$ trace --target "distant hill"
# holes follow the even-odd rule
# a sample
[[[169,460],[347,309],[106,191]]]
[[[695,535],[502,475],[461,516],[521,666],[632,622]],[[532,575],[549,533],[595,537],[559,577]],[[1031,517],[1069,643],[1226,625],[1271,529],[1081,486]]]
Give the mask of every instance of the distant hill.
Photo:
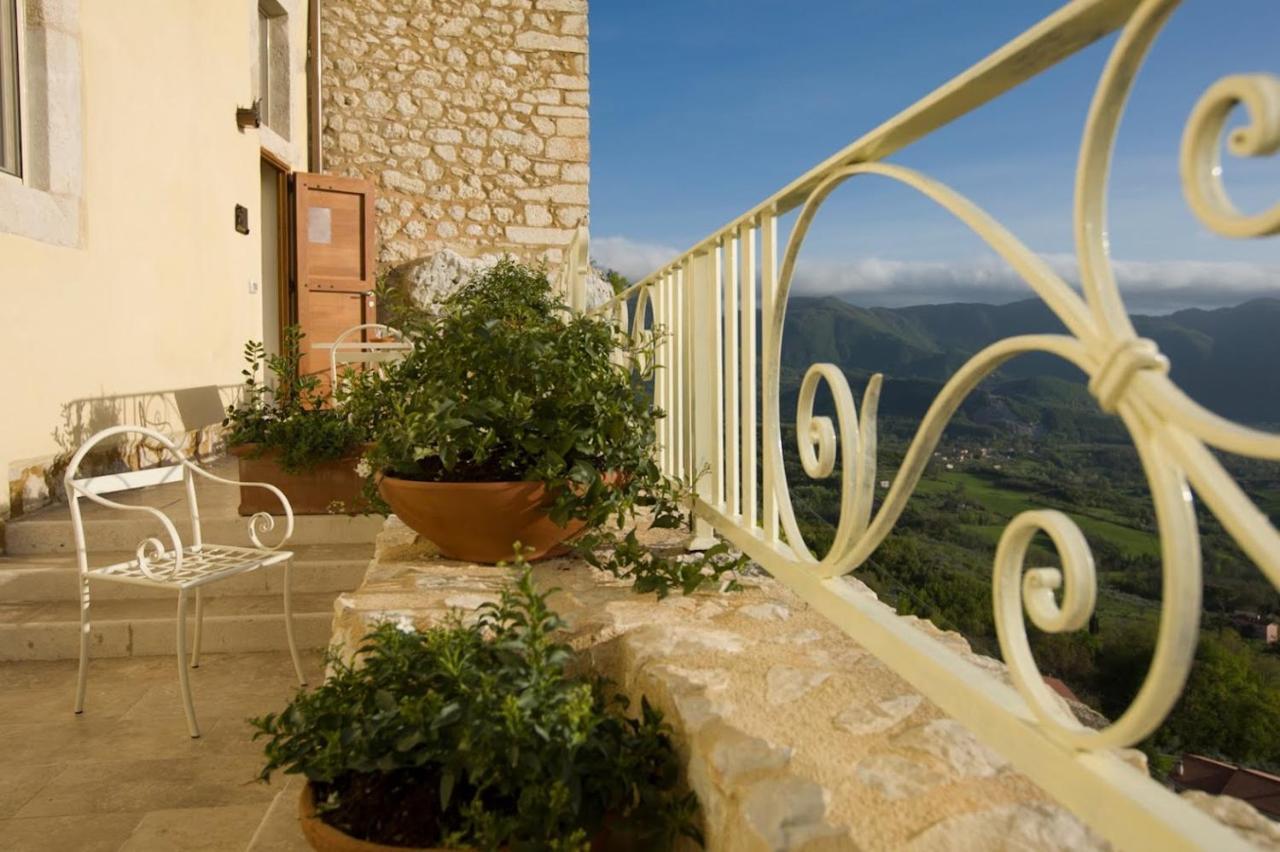
[[[782,363],[790,398],[800,375],[812,363],[829,360],[845,370],[857,390],[872,372],[885,372],[884,414],[921,415],[944,381],[983,346],[1013,335],[1066,332],[1050,309],[1037,299],[1002,305],[960,303],[899,308],[861,308],[835,297],[794,297],[789,302],[783,340]],[[1172,362],[1171,377],[1195,399],[1221,415],[1244,422],[1278,423],[1280,414],[1280,299],[1256,299],[1238,306],[1212,310],[1190,309],[1163,316],[1133,316],[1136,332],[1155,341]],[[1051,356],[1037,353],[1009,362],[963,409],[964,418],[977,422],[1003,419],[1000,408],[1015,414],[1024,405],[1041,406],[1091,417],[1096,414],[1083,387],[1083,373]]]

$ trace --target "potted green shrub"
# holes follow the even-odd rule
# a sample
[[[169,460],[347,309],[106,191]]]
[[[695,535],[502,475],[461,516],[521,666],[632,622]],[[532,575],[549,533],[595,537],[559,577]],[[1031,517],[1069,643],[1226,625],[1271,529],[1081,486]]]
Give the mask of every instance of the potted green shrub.
[[[545,272],[505,259],[444,301],[434,314],[406,310],[391,292],[384,297],[413,348],[405,358],[381,372],[354,376],[342,406],[369,429],[370,446],[366,456],[380,495],[400,518],[454,559],[493,563],[508,557],[516,540],[531,548],[531,560],[554,554],[564,541],[626,514],[635,506],[658,504],[673,493],[654,460],[656,421],[663,413],[653,404],[644,373],[619,364],[618,352],[643,364],[653,361],[612,325],[594,318],[572,315],[553,293]],[[659,512],[660,523],[672,522],[667,513]]]
[[[682,834],[699,842],[696,798],[679,787],[679,762],[660,714],[645,703],[638,718],[627,717],[625,698],[608,696],[605,683],[565,673],[572,652],[554,636],[563,625],[524,567],[518,581],[468,623],[460,619],[420,632],[409,625],[383,624],[368,636],[354,663],[332,660],[330,678],[312,693],[300,692],[284,711],[251,721],[265,742],[264,781],[279,769],[308,779],[301,803],[304,833],[317,850],[466,848],[524,850],[665,850]]]
[[[283,333],[281,354],[267,354],[262,343],[251,341],[245,345],[244,389],[240,400],[228,408],[225,422],[228,450],[238,458],[240,481],[272,483],[286,494],[296,514],[324,514],[338,507],[352,512],[366,505],[363,495],[363,479],[356,470],[364,444],[362,429],[345,412],[329,407],[320,377],[300,373],[300,344],[304,335],[293,325]],[[241,488],[240,515],[281,511],[277,500],[263,489]],[[266,372],[275,377],[273,382],[264,381]]]

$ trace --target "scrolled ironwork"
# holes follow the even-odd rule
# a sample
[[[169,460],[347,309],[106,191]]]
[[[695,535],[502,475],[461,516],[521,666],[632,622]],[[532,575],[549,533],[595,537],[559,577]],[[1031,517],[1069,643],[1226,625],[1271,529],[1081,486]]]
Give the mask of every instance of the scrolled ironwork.
[[[174,549],[175,558],[166,571],[158,571],[154,569],[152,562],[162,560],[168,553],[161,539],[154,537],[148,537],[138,544],[135,551],[139,569],[147,577],[151,579],[160,580],[172,575],[177,571],[181,563],[181,548]]]
[[[1073,520],[1062,512],[1050,510],[1020,512],[1002,532],[995,556],[994,585],[995,619],[1003,657],[1016,684],[1041,722],[1054,729],[1057,736],[1074,744],[1082,742],[1084,730],[1042,678],[1034,660],[1022,615],[1023,609],[1036,627],[1050,633],[1078,630],[1086,626],[1096,606],[1097,582],[1093,557],[1083,534]],[[1029,544],[1039,532],[1048,533],[1062,561],[1062,568],[1034,568],[1023,571]],[[1059,604],[1055,593],[1063,589],[1063,600]]]
[[[249,520],[249,536],[255,547],[266,550],[274,549],[263,544],[258,534],[270,532],[275,526],[275,519],[268,512],[257,512]],[[279,543],[275,547],[280,547]]]
[[[865,533],[872,508],[876,458],[876,414],[883,375],[872,376],[864,393],[860,418],[845,374],[834,364],[822,363],[811,366],[804,376],[797,401],[796,434],[800,458],[806,474],[815,479],[826,478],[834,472],[838,446],[844,448],[839,454],[841,462],[841,499],[839,519],[832,545],[822,561],[824,565],[838,563],[852,544]],[[814,417],[813,410],[819,381],[827,384],[834,400],[839,433],[829,417]],[[803,558],[812,560],[797,527],[792,548],[803,554]],[[785,511],[793,512],[788,497]],[[794,522],[787,526],[789,536]]]
[[[841,536],[815,568],[825,576],[856,570],[891,531],[924,470],[927,459],[959,404],[978,382],[1012,355],[1037,350],[1064,356],[1089,376],[1089,389],[1103,410],[1121,416],[1143,461],[1157,506],[1166,594],[1156,652],[1143,687],[1122,717],[1102,732],[1081,734],[1044,709],[1046,688],[1027,652],[1013,654],[1014,683],[1054,738],[1084,749],[1132,745],[1153,731],[1172,709],[1190,668],[1199,623],[1200,563],[1197,525],[1191,510],[1189,478],[1209,492],[1205,500],[1269,576],[1275,573],[1280,537],[1258,510],[1241,515],[1239,487],[1194,437],[1212,445],[1229,432],[1233,450],[1274,459],[1277,437],[1228,423],[1199,407],[1167,378],[1169,362],[1153,342],[1136,336],[1111,270],[1104,203],[1115,132],[1138,67],[1176,2],[1151,0],[1136,11],[1113,51],[1097,88],[1082,144],[1077,178],[1077,245],[1084,299],[1015,237],[972,202],[922,173],[883,163],[863,163],[832,169],[805,198],[779,269],[775,308],[765,329],[765,396],[776,399],[780,392],[781,340],[798,255],[813,219],[830,193],[848,178],[879,174],[923,193],[969,228],[1010,264],[1064,323],[1072,337],[1034,336],[1003,341],[973,356],[946,385],[926,414],[876,518],[862,527],[864,534]],[[1255,153],[1280,148],[1265,74],[1213,88],[1193,115],[1192,138],[1211,136],[1215,140],[1234,101],[1246,102],[1255,121],[1232,150]],[[813,421],[802,403],[812,406],[812,376],[823,375],[835,393],[841,423],[852,420],[852,398],[842,400],[830,365],[815,365],[806,376],[796,431],[804,470],[810,477],[830,475],[838,439],[829,427]],[[779,488],[775,497],[787,541],[797,563],[815,562],[798,530],[780,452],[765,457]],[[1073,524],[1069,534],[1059,518],[1035,515],[1058,544],[1065,567],[1086,565],[1079,551],[1088,547]],[[1007,605],[997,622],[1002,645],[1013,651],[1027,645],[1021,622],[1016,631]],[[1068,570],[1068,589],[1089,586],[1089,604],[1097,594],[1090,555],[1088,569]],[[1039,626],[1040,620],[1056,625],[1043,606],[1044,592],[1025,599],[1027,614]],[[842,508],[850,492],[866,485],[852,469],[842,469]],[[999,601],[1002,586],[1009,587],[1008,563],[997,556],[995,583]],[[764,423],[766,448],[776,446],[781,424],[774,418]],[[841,431],[845,457],[859,454],[856,432]],[[1196,410],[1189,436],[1177,416]],[[1015,519],[1006,532],[1023,530],[1023,521]],[[1252,227],[1249,236],[1268,233],[1261,225]],[[1230,521],[1227,502],[1238,510]]]
[[[1227,137],[1227,149],[1235,157],[1257,157],[1273,155],[1280,149],[1280,79],[1269,73],[1226,76],[1209,88],[1194,107],[1183,134],[1180,162],[1181,178],[1188,205],[1205,226],[1224,237],[1251,238],[1280,233],[1280,202],[1260,213],[1249,215],[1241,213],[1231,200],[1222,180],[1223,171],[1220,153],[1221,141],[1228,118],[1238,105],[1243,105],[1250,119],[1249,125],[1234,129]]]
[[[697,495],[694,512],[951,713],[987,736],[1041,785],[1088,812],[1088,820],[1121,846],[1165,845],[1220,849],[1238,846],[1238,838],[1127,773],[1107,750],[1140,742],[1159,726],[1179,698],[1194,659],[1201,612],[1201,552],[1193,491],[1272,583],[1280,589],[1280,534],[1215,457],[1213,450],[1280,461],[1280,436],[1232,422],[1194,402],[1169,378],[1169,360],[1152,341],[1138,337],[1118,287],[1110,254],[1106,201],[1116,136],[1136,75],[1179,0],[1076,0],[966,72],[770,197],[617,298],[641,297],[630,334],[639,335],[650,288],[655,288],[653,330],[670,324],[675,342],[659,358],[672,380],[657,387],[672,408],[660,450],[665,471],[685,476],[703,464],[724,465],[714,441],[737,441],[734,431],[704,420],[725,414],[721,389],[706,385],[705,365],[721,357],[705,343],[732,326],[729,347],[742,343],[742,436],[727,496],[719,480]],[[1070,715],[1039,673],[1028,639],[1028,624],[1051,634],[1081,629],[1095,611],[1099,585],[1093,555],[1079,526],[1064,513],[1044,509],[1020,513],[1005,526],[995,553],[992,584],[997,633],[1014,690],[965,668],[963,661],[851,596],[840,578],[862,565],[893,531],[949,421],[978,384],[1012,358],[1031,352],[1048,353],[1081,369],[1100,408],[1120,419],[1132,440],[1151,493],[1161,554],[1162,597],[1155,651],[1131,705],[1103,730],[1086,730]],[[783,329],[799,253],[817,212],[835,189],[856,176],[893,180],[936,204],[999,255],[1065,326],[1066,333],[1024,335],[997,341],[975,354],[950,377],[925,413],[878,508],[873,512],[879,373],[867,384],[859,411],[844,373],[832,364],[812,364],[801,380],[795,420],[800,467],[809,478],[840,476],[841,509],[833,544],[821,559],[809,550],[795,516],[782,455],[781,364]],[[1078,291],[981,207],[930,176],[883,158],[1114,29],[1122,30],[1098,80],[1082,135],[1075,177],[1073,227],[1081,287]],[[1256,215],[1239,212],[1222,183],[1221,142],[1230,115],[1242,106],[1249,123],[1227,134],[1226,149],[1237,157],[1260,157],[1280,152],[1280,79],[1268,73],[1225,77],[1205,91],[1186,122],[1179,169],[1187,202],[1201,223],[1224,237],[1260,237],[1280,233],[1280,203]],[[763,404],[763,517],[758,520],[753,426],[757,387]],[[1028,544],[1041,532],[1053,541],[1062,567],[1027,567]],[[1115,819],[1098,813],[1093,783],[1127,803]],[[741,316],[717,315],[722,287],[741,288]],[[800,207],[775,271],[777,218]],[[834,400],[834,417],[816,415],[815,399],[824,383]],[[758,321],[761,341],[759,385],[753,357]],[[755,237],[761,244],[759,284],[756,275]]]

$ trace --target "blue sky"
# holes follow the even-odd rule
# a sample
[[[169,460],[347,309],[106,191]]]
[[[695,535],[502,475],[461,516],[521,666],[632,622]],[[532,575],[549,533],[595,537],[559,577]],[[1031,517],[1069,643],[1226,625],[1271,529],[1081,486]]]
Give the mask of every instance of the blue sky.
[[[683,250],[1045,16],[1060,4],[1041,0],[918,0],[770,2],[766,0],[596,0],[591,6],[592,152],[592,236],[595,259],[638,278],[679,250]],[[1232,304],[1257,295],[1280,295],[1280,238],[1238,242],[1215,237],[1199,226],[1181,198],[1176,156],[1184,123],[1195,101],[1220,76],[1256,70],[1280,74],[1280,4],[1272,0],[1187,0],[1163,32],[1139,79],[1121,130],[1110,191],[1112,245],[1125,295],[1134,310],[1168,310],[1182,306]],[[1072,252],[1071,209],[1074,169],[1087,107],[1114,36],[891,158],[940,178],[981,205],[1070,276]],[[848,183],[827,203],[802,251],[797,291],[848,293],[865,305],[948,301],[1008,301],[1030,295],[968,231],[906,189],[870,177]],[[1280,199],[1280,156],[1265,161],[1226,161],[1227,183],[1241,208],[1258,211]]]

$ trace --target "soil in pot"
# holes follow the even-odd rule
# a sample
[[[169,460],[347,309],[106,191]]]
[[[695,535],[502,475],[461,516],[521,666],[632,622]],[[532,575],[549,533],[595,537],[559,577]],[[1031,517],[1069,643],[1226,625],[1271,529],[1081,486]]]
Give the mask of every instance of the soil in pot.
[[[447,558],[490,564],[512,559],[514,542],[533,549],[527,558],[531,561],[556,555],[562,543],[583,530],[583,522],[573,521],[561,527],[547,515],[551,499],[543,482],[421,482],[384,475],[379,478],[379,493],[401,520],[438,547]]]
[[[354,471],[360,458],[359,451],[341,459],[318,462],[310,469],[291,473],[281,468],[276,451],[261,452],[258,444],[244,444],[228,449],[239,460],[239,479],[244,482],[264,482],[278,487],[288,498],[295,515],[329,514],[334,504],[341,504],[345,513],[360,511],[366,504],[362,493],[363,479]],[[284,514],[277,497],[264,488],[242,487],[238,513],[245,517],[262,511],[274,515]]]
[[[299,813],[302,832],[312,849],[324,852],[462,852],[441,847],[390,845],[353,836],[356,831],[370,837],[377,832],[394,832],[394,836],[406,838],[436,837],[438,832],[433,816],[439,800],[438,788],[427,782],[410,783],[403,779],[397,784],[389,775],[367,775],[358,781],[368,785],[361,795],[375,798],[347,799],[356,803],[320,817],[315,804],[316,791],[310,782],[305,784],[300,797]],[[591,852],[645,852],[644,846],[626,832],[619,829],[608,819],[605,826],[591,840]],[[400,804],[396,814],[388,814],[386,808],[376,807],[395,800]]]
[[[323,818],[316,811],[316,790],[310,782],[304,785],[299,804],[300,820],[303,833],[311,847],[319,852],[383,852],[388,849],[403,852],[449,852],[439,847],[420,845],[439,835],[434,816],[439,799],[438,789],[429,783],[417,782],[393,774],[358,776],[353,783],[362,786],[359,790],[347,790],[343,799],[351,804],[325,814]],[[402,838],[405,845],[393,845],[360,838],[375,836]],[[389,802],[397,802],[397,808],[377,807]]]

